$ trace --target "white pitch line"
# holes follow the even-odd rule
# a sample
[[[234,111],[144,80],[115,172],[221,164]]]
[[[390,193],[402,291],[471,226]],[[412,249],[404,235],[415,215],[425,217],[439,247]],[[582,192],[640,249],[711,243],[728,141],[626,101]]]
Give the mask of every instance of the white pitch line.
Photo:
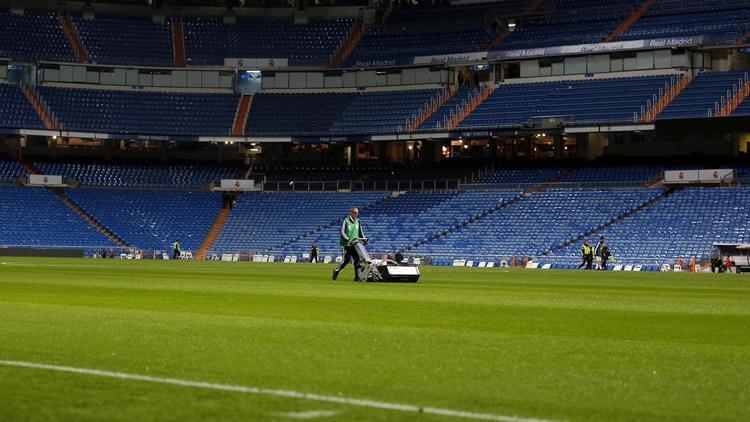
[[[301,399],[363,407],[412,413],[422,413],[459,418],[481,420],[505,422],[553,422],[549,420],[473,412],[441,408],[428,407],[406,404],[392,403],[366,399],[321,395],[320,394],[237,385],[213,383],[126,373],[84,368],[62,366],[20,361],[0,360],[0,365],[7,366],[41,369],[125,380],[148,382],[188,387],[262,395]]]

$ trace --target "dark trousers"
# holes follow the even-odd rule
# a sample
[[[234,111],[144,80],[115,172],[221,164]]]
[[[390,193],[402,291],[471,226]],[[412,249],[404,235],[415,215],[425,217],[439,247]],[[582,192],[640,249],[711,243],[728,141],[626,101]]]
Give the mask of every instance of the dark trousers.
[[[587,269],[592,269],[593,257],[587,255],[582,257],[582,262],[579,266],[578,269],[584,268]]]
[[[344,248],[344,255],[342,261],[337,268],[336,271],[339,272],[352,260],[354,264],[355,276],[354,281],[360,281],[359,270],[360,272],[360,258],[354,247],[355,246],[348,246]]]
[[[178,249],[174,249],[173,252],[173,259],[179,259],[180,255],[180,251]]]
[[[601,270],[607,270],[607,266],[608,258],[602,258],[601,263]]]
[[[318,255],[316,254],[311,254],[310,261],[312,263],[318,263]]]

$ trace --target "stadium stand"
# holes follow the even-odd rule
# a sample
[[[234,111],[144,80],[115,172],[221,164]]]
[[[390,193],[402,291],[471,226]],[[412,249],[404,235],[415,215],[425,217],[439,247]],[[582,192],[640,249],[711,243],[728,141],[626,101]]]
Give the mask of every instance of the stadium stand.
[[[65,247],[83,247],[92,248],[116,246],[106,237],[97,231],[66,205],[50,190],[42,188],[8,187],[0,187],[0,243],[4,246]]]
[[[192,135],[226,135],[230,133],[239,97],[235,94],[186,93],[120,90],[80,89],[38,86],[37,90],[59,122],[62,129],[77,130],[104,131],[126,133]]]
[[[93,63],[104,64],[158,66],[174,66],[172,48],[170,22],[158,23],[149,18],[114,16],[96,16],[95,20],[73,15],[71,19],[84,46],[89,57]]]
[[[233,24],[224,24],[220,19],[195,17],[184,20],[185,36],[185,51],[188,64],[199,65],[216,65],[224,63],[224,58],[288,58],[290,65],[324,65],[328,63],[354,24],[351,19],[310,20],[307,24],[295,24],[291,18],[255,18],[250,21]]]
[[[46,12],[26,11],[21,14],[6,10],[0,10],[0,27],[4,31],[0,41],[0,57],[9,58],[21,61],[37,61],[42,60],[66,62],[75,62],[76,58],[63,30],[58,21],[56,13]]]
[[[134,247],[147,250],[167,250],[175,239],[179,239],[183,250],[190,251],[196,250],[211,226],[220,208],[220,193],[159,190],[113,190],[84,188],[82,189],[65,189],[66,194],[82,208],[109,230]]]
[[[221,179],[232,179],[238,176],[240,170],[237,166],[223,165],[212,165],[193,163],[176,163],[160,165],[150,164],[101,163],[81,162],[77,163],[67,162],[50,162],[38,161],[33,164],[41,174],[60,175],[65,179],[72,179],[84,186],[111,187],[119,188],[123,187],[168,188],[198,188]]]
[[[750,189],[733,187],[721,188],[689,187],[663,197],[652,205],[636,212],[601,231],[594,232],[588,237],[593,241],[604,235],[608,240],[613,254],[618,260],[625,263],[646,265],[648,270],[657,270],[663,263],[674,263],[678,257],[684,258],[686,266],[688,259],[694,257],[699,261],[706,259],[713,242],[750,242],[750,229],[746,226],[750,218]],[[555,251],[553,255],[571,257],[569,261],[556,261],[562,267],[570,267],[571,263],[580,258],[580,244],[572,244],[560,251]]]
[[[28,100],[17,85],[12,85],[0,83],[0,127],[17,128],[35,128],[44,129],[44,124]]]
[[[725,72],[702,72],[658,115],[657,120],[683,118],[696,118],[707,117],[708,110],[714,110],[716,104],[738,81],[744,77],[745,72],[739,71],[729,71]]]
[[[19,177],[27,175],[27,171],[16,161],[6,160],[0,158],[0,183],[15,183]]]
[[[514,202],[434,241],[414,248],[410,253],[433,256],[433,263],[448,264],[455,258],[487,258],[500,256],[507,257],[540,256],[551,252],[552,248],[560,247],[602,226],[626,215],[653,200],[664,192],[660,189],[615,188],[611,189],[574,189],[557,188],[534,193],[520,201]]]
[[[272,251],[283,243],[337,222],[347,216],[349,207],[357,207],[363,210],[374,203],[387,197],[388,192],[348,193],[298,192],[246,192],[239,196],[236,203],[210,251],[232,253],[251,250],[257,252]],[[304,246],[308,250],[311,244]]]
[[[563,116],[577,123],[616,122],[633,122],[635,112],[639,112],[642,106],[670,80],[670,75],[620,78],[613,78],[529,83],[503,84],[459,124],[458,128],[509,127],[516,127],[527,123],[530,118],[537,116]],[[618,102],[612,102],[612,92],[618,92]]]
[[[704,43],[711,44],[733,43],[747,32],[750,19],[750,7],[745,0],[707,0],[695,1],[673,0],[661,0],[655,2],[642,18],[616,39],[625,40],[704,35],[709,37]]]

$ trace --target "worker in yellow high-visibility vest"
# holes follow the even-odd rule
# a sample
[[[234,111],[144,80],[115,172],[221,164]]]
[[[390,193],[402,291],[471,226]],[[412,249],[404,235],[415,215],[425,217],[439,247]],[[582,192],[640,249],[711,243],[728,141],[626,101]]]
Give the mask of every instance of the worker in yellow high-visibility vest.
[[[578,268],[579,269],[585,268],[586,269],[592,269],[593,257],[593,249],[588,240],[587,239],[581,247],[582,261]]]

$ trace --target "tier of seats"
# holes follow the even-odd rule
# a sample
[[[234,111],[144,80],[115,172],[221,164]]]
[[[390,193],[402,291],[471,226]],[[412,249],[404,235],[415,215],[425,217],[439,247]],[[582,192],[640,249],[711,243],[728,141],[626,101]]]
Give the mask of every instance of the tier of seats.
[[[632,26],[616,39],[621,40],[644,39],[703,35],[708,36],[707,43],[714,44],[732,43],[741,38],[747,32],[750,19],[750,7],[745,0],[707,0],[695,1],[673,0],[661,0],[654,3],[648,11]]]
[[[12,85],[0,83],[0,127],[19,128],[36,128],[43,129],[44,125],[34,109],[17,85]]]
[[[197,249],[217,216],[221,204],[220,194],[215,192],[202,192],[149,190],[66,189],[66,193],[80,206],[95,218],[104,226],[130,245],[141,249],[154,250],[169,250],[176,239],[180,240],[182,249],[192,251]]]
[[[37,61],[44,60],[66,62],[75,62],[76,60],[73,50],[68,41],[55,13],[28,11],[20,14],[6,10],[0,10],[0,27],[3,33],[0,37],[0,57],[9,58],[20,61]]]
[[[728,72],[703,72],[697,75],[694,80],[656,117],[660,120],[664,119],[687,118],[696,118],[707,117],[708,110],[715,111],[715,104],[719,102],[722,96],[726,96],[728,91],[732,90],[733,85],[738,85],[741,81],[744,83],[745,72],[730,71]]]
[[[228,135],[231,129],[240,95],[224,94],[159,92],[127,90],[129,91],[65,88],[38,86],[37,90],[51,112],[57,118],[62,129],[145,134],[208,135]]]
[[[458,128],[503,127],[514,127],[526,124],[531,117],[563,116],[577,123],[618,122],[631,122],[647,101],[670,81],[671,75],[659,76],[595,79],[535,83],[503,84],[459,124]],[[613,101],[613,95],[617,95],[617,101]]]
[[[98,16],[94,19],[89,19],[78,16],[71,16],[71,21],[75,26],[81,41],[89,57],[93,63],[104,64],[162,66],[174,66],[171,33],[171,27],[169,22],[158,23],[149,18],[102,16]]]
[[[239,173],[239,167],[227,165],[211,165],[187,163],[162,165],[146,164],[100,163],[36,162],[33,164],[41,174],[60,175],[65,179],[71,179],[83,186],[114,187],[146,187],[150,188],[199,187],[214,182],[218,182],[222,179],[235,179]]]
[[[212,251],[233,253],[250,250],[257,252],[275,250],[279,245],[338,221],[346,216],[350,207],[357,207],[363,210],[376,201],[384,199],[389,194],[385,192],[351,193],[294,192],[246,192],[239,196],[233,209],[212,247]]]
[[[504,29],[505,19],[520,15],[529,4],[528,0],[503,0],[497,2],[455,6],[424,6],[396,9],[383,24],[368,27],[361,41],[346,62],[347,66],[370,62],[410,61],[414,56],[435,55],[483,51]],[[295,24],[292,17],[265,17],[224,24],[221,18],[203,17],[183,18],[185,54],[189,65],[221,65],[224,58],[287,58],[292,65],[325,65],[329,62],[353,27],[352,19],[313,19],[303,24]],[[516,30],[493,48],[503,50],[600,42],[643,2],[631,0],[545,0],[532,17],[516,18]],[[71,20],[88,55],[94,63],[128,65],[173,66],[171,18],[159,24],[150,18],[100,15],[91,20],[72,13]],[[617,40],[622,40],[707,35],[711,44],[731,43],[744,38],[747,32],[750,9],[744,0],[704,0],[697,2],[666,0],[657,2]],[[76,58],[55,13],[27,11],[20,14],[8,11],[0,11],[0,27],[7,29],[0,43],[0,56],[25,61],[45,60],[50,61],[75,62]]]
[[[212,248],[212,253],[247,251],[301,256],[316,242],[324,255],[339,255],[339,225],[352,205],[360,208],[365,235],[373,241],[367,249],[376,254],[406,249],[408,255],[429,255],[435,264],[447,265],[457,258],[494,261],[530,257],[558,268],[575,268],[580,261],[580,245],[585,237],[594,242],[604,235],[616,260],[621,263],[639,264],[651,270],[682,257],[686,264],[693,260],[704,261],[713,242],[750,242],[750,188],[688,187],[668,195],[661,189],[626,188],[608,189],[584,189],[554,188],[526,195],[512,190],[408,192],[395,196],[385,192],[353,193],[284,193],[248,192],[241,195]],[[220,209],[220,195],[216,193],[177,191],[81,189],[65,189],[70,197],[104,226],[134,247],[150,250],[168,250],[175,239],[179,239],[185,250],[197,250]],[[48,188],[0,187],[0,245],[7,246],[79,247],[89,250],[116,246],[68,207]],[[16,170],[10,162],[0,162],[0,175]]]
[[[183,20],[186,60],[192,65],[219,65],[224,63],[224,58],[288,58],[290,65],[327,65],[354,25],[352,19],[338,19],[312,20],[304,24],[295,24],[291,18],[256,18],[248,22],[239,22],[233,25],[224,24],[220,19],[208,18],[191,18]]]
[[[0,246],[63,247],[97,248],[115,246],[109,239],[96,230],[65,204],[50,189],[40,188],[10,187],[0,187]]]

